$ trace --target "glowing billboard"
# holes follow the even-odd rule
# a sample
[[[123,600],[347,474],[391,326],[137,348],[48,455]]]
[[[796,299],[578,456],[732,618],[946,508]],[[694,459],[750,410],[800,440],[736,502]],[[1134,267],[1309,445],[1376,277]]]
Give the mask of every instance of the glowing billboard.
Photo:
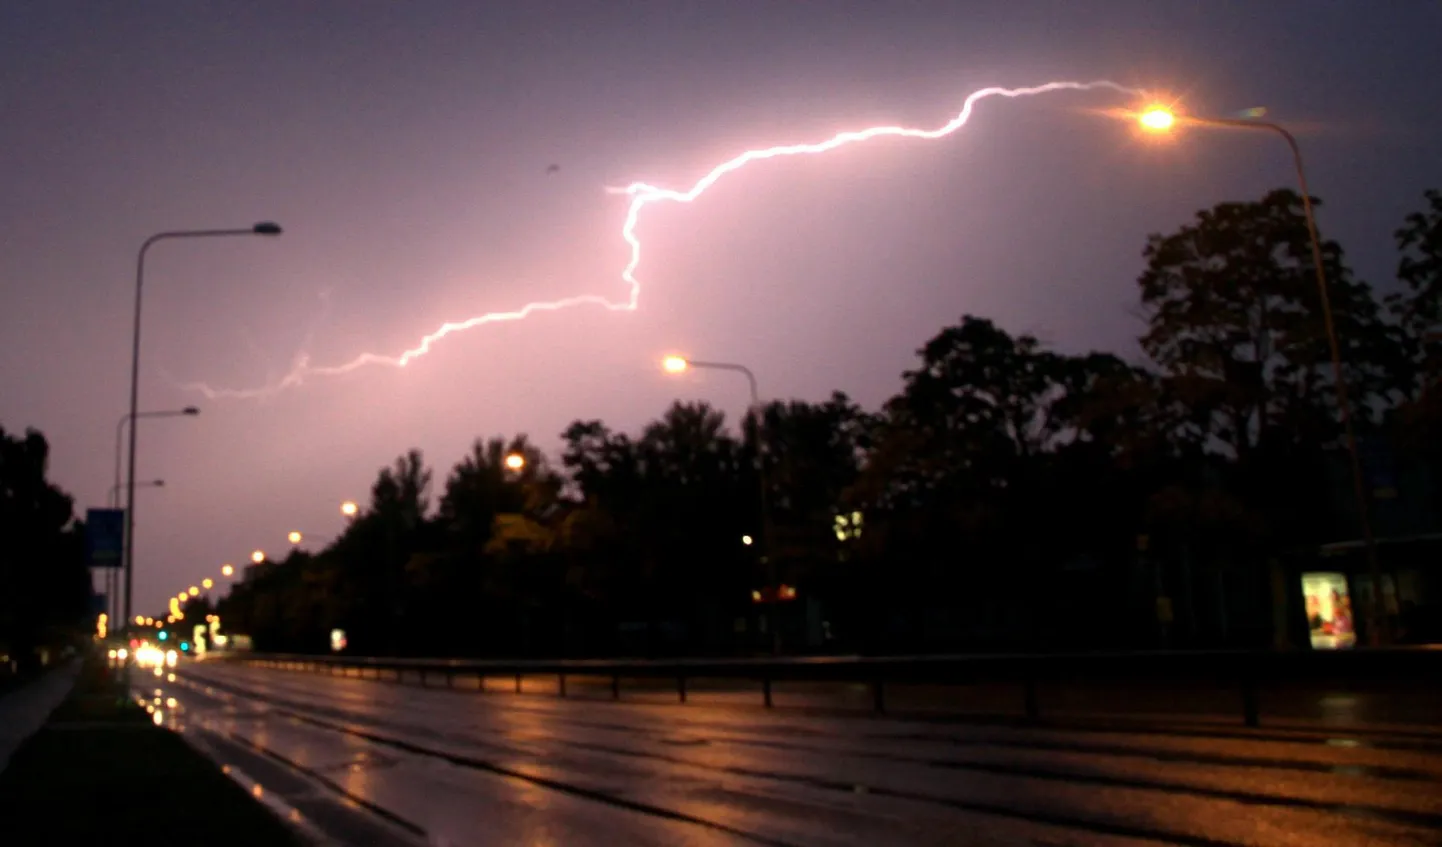
[[[1301,579],[1311,645],[1314,649],[1335,649],[1352,647],[1356,642],[1353,611],[1346,576],[1340,573],[1322,572],[1303,573]]]

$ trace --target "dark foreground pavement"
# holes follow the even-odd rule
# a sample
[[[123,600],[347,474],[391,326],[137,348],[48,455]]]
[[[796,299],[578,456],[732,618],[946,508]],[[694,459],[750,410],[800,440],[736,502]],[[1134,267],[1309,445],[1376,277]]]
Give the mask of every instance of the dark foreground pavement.
[[[141,693],[175,703],[164,719],[289,803],[313,826],[347,843],[466,845],[879,845],[1259,845],[1442,845],[1442,735],[1424,727],[1247,729],[1216,722],[1026,726],[1014,723],[827,715],[707,702],[669,705],[437,689],[215,662],[187,664]]]

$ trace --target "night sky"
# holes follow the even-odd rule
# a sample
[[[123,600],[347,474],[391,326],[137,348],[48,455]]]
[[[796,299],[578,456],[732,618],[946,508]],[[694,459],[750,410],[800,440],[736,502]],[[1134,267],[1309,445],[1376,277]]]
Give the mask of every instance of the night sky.
[[[1109,91],[981,101],[969,125],[943,141],[878,140],[811,157],[756,163],[726,177],[692,205],[657,204],[642,212],[641,306],[634,314],[585,307],[452,335],[403,369],[374,365],[256,399],[209,398],[182,383],[246,389],[275,384],[300,360],[337,365],[365,352],[395,356],[447,321],[583,293],[623,300],[625,198],[605,191],[637,180],[683,190],[717,164],[749,148],[809,141],[883,122],[939,127],[975,88],[1098,78],[1171,94],[1194,114],[1230,114],[1257,105],[1296,130],[1307,157],[1325,235],[1342,241],[1360,277],[1393,287],[1393,232],[1428,187],[1442,187],[1442,5],[1426,2],[798,2],[358,2],[3,2],[0,22],[0,425],[41,428],[53,444],[52,475],[83,507],[103,505],[113,472],[115,426],[126,410],[135,252],[157,230],[282,223],[285,236],[161,243],[148,260],[141,410],[201,405],[201,417],[141,422],[139,477],[166,479],[165,489],[138,491],[137,610],[158,613],[165,597],[261,547],[279,558],[292,528],[321,543],[341,530],[340,501],[365,500],[377,470],[409,447],[422,448],[440,483],[474,438],[525,432],[552,453],[570,420],[595,417],[634,431],[676,399],[709,399],[735,418],[747,402],[745,382],[730,373],[662,374],[659,357],[672,352],[751,365],[766,397],[820,399],[836,388],[873,407],[895,391],[924,339],[970,312],[1068,351],[1103,347],[1136,357],[1135,284],[1146,234],[1176,228],[1200,208],[1294,184],[1285,146],[1267,133],[1191,132],[1160,143],[1096,112],[1135,104]]]

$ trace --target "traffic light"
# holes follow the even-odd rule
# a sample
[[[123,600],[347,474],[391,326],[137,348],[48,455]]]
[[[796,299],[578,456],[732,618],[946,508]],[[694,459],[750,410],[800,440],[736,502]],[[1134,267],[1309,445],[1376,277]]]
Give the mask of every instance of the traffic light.
[[[168,632],[163,630],[158,633],[158,638],[160,641],[164,641],[168,640]]]
[[[181,642],[180,648],[182,652],[188,652],[190,648],[189,642]]]

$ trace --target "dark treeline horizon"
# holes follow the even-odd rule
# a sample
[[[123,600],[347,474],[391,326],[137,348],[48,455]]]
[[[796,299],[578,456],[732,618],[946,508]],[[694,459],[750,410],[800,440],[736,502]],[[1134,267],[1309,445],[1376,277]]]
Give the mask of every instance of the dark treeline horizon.
[[[327,547],[249,569],[218,604],[193,600],[180,627],[217,610],[227,633],[249,635],[258,651],[325,652],[333,629],[345,630],[351,653],[496,656],[740,654],[773,650],[775,631],[785,652],[1301,646],[1307,634],[1295,577],[1319,562],[1319,547],[1361,537],[1301,197],[1281,189],[1254,201],[1217,204],[1174,232],[1147,237],[1138,291],[1146,362],[1133,365],[1110,353],[1063,354],[969,314],[923,343],[894,397],[870,411],[838,392],[820,403],[778,399],[750,412],[735,430],[707,403],[675,403],[638,434],[616,432],[599,420],[577,420],[564,430],[561,455],[549,458],[522,436],[483,438],[441,478],[414,449],[379,471],[368,503]],[[1352,275],[1339,244],[1323,243],[1324,267],[1365,467],[1368,504],[1388,574],[1412,574],[1384,624],[1400,640],[1436,639],[1442,580],[1387,544],[1393,537],[1437,531],[1442,470],[1442,192],[1427,191],[1420,209],[1399,223],[1396,292],[1385,296]],[[5,439],[0,464],[0,654],[22,657],[94,627],[72,498],[44,479],[49,445],[34,431]],[[1365,582],[1367,564],[1354,552],[1320,564]],[[505,462],[513,452],[527,460],[518,471]]]
[[[378,474],[368,505],[328,547],[255,567],[217,604],[226,631],[251,635],[257,651],[325,652],[332,628],[345,630],[351,652],[362,654],[548,656],[744,653],[770,650],[774,625],[787,652],[1295,645],[1302,611],[1279,596],[1323,544],[1360,538],[1327,340],[1300,195],[1277,189],[1257,201],[1218,204],[1173,233],[1148,236],[1138,288],[1146,363],[1136,366],[1106,351],[1066,356],[969,314],[923,344],[898,393],[875,412],[837,392],[824,402],[772,401],[749,413],[732,433],[722,413],[704,403],[675,403],[638,435],[616,432],[597,419],[572,422],[556,460],[541,453],[524,436],[483,438],[442,478],[412,449]],[[1348,388],[1372,489],[1381,464],[1439,479],[1437,332],[1442,326],[1442,194],[1432,190],[1396,232],[1398,292],[1384,297],[1350,273],[1340,244],[1323,242],[1324,264]],[[1387,625],[1402,639],[1422,634],[1438,615],[1434,604],[1391,611]],[[1438,503],[1424,485],[1404,503],[1428,527],[1437,525]],[[1373,524],[1385,535],[1397,504],[1372,502]],[[511,452],[527,459],[519,472],[506,467]],[[1362,572],[1355,556],[1336,567]]]

